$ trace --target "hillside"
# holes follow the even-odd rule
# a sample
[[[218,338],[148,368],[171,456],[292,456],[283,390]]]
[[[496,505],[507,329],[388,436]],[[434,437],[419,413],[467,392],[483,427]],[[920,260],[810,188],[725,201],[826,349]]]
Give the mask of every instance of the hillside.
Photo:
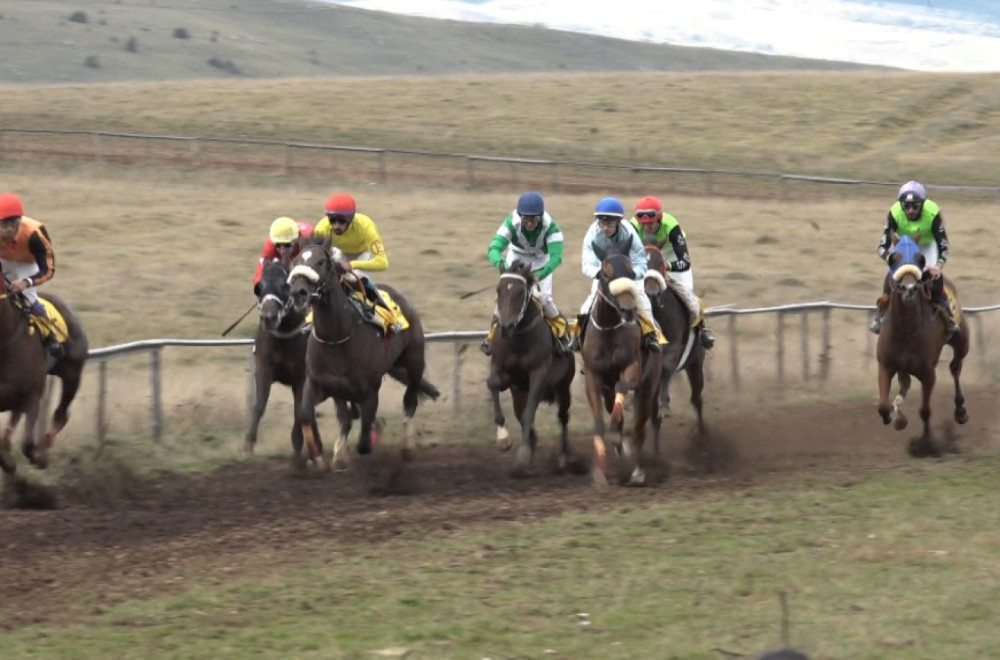
[[[78,83],[196,79],[251,79],[285,77],[474,74],[537,72],[819,70],[854,70],[872,68],[853,64],[633,42],[530,27],[477,24],[409,17],[302,0],[87,0],[22,0],[4,3],[0,18],[0,83]]]

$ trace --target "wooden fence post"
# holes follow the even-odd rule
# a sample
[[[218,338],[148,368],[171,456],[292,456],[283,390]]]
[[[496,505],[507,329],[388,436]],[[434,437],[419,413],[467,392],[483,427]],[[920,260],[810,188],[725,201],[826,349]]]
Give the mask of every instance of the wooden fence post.
[[[151,395],[152,433],[154,441],[158,442],[162,440],[163,426],[162,395],[161,352],[162,349],[156,348],[151,350],[150,359],[151,391]]]
[[[738,332],[736,322],[736,314],[730,314],[728,317],[728,329],[730,341],[730,354],[731,376],[736,390],[740,390],[739,362],[738,357]]]
[[[103,448],[106,436],[107,424],[106,417],[107,395],[107,360],[103,359],[99,361],[98,371],[97,425],[96,430],[99,447]]]
[[[784,354],[783,350],[784,340],[784,321],[785,311],[778,311],[776,318],[777,327],[776,330],[776,356],[777,378],[779,386],[784,384]]]

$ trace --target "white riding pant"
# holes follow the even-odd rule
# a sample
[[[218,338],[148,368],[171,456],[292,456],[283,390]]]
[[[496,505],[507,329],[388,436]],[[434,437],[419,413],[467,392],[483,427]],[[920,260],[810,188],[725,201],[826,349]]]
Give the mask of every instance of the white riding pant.
[[[10,282],[14,282],[28,278],[33,276],[39,272],[38,265],[33,262],[21,262],[4,259],[0,259],[0,267],[7,278]],[[32,304],[38,301],[38,296],[36,286],[31,286],[24,289],[22,293],[28,300]]]
[[[541,302],[544,315],[549,318],[555,318],[560,316],[560,312],[553,299],[553,274],[551,273],[536,283],[533,289],[533,293]],[[509,250],[506,256],[505,262],[508,267],[516,260],[524,262],[529,262],[532,272],[541,268],[548,262],[548,255],[543,255],[532,257]]]
[[[636,306],[636,310],[639,316],[653,327],[659,330],[660,328],[653,315],[650,301],[644,290],[643,286],[641,282],[636,282],[636,295],[635,300]],[[599,280],[594,279],[592,283],[591,291],[587,298],[580,309],[580,314],[589,314],[590,311],[598,294]]]

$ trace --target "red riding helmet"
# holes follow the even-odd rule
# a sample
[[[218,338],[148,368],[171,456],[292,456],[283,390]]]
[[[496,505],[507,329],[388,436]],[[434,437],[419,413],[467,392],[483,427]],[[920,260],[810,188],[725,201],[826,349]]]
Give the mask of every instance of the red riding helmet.
[[[351,195],[344,193],[337,193],[330,196],[326,202],[325,210],[327,215],[331,215],[344,216],[352,220],[356,212],[356,204],[355,200]]]
[[[646,196],[637,201],[635,208],[635,215],[638,221],[642,224],[652,224],[659,223],[663,218],[662,204],[659,199],[653,196]]]
[[[17,195],[10,193],[0,194],[0,219],[4,219],[12,217],[19,217],[24,215],[23,206],[21,200]]]

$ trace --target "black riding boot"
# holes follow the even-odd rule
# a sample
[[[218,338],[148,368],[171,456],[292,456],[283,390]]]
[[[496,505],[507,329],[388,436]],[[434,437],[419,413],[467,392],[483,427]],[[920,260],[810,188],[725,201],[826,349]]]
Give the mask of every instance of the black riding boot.
[[[643,346],[651,352],[661,352],[661,347],[658,339],[657,332],[654,330],[643,336]]]
[[[932,289],[934,302],[942,311],[944,315],[946,323],[946,328],[949,338],[959,331],[959,326],[956,322],[947,295],[944,290],[944,284],[942,280],[938,279],[933,282]]]
[[[711,329],[708,328],[703,319],[699,325],[700,333],[700,341],[703,347],[707,350],[712,348],[716,340],[714,333]]]
[[[578,314],[577,317],[576,332],[572,334],[569,345],[570,350],[575,351],[581,350],[583,344],[584,334],[589,316],[589,314]]]

